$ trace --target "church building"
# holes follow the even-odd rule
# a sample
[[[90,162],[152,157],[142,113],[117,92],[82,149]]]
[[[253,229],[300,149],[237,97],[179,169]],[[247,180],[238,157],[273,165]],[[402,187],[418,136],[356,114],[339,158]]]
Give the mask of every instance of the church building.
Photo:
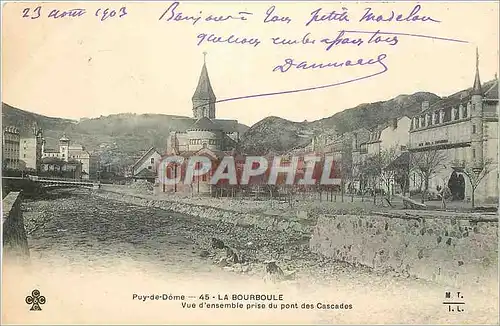
[[[203,65],[197,86],[192,98],[192,110],[195,121],[186,131],[172,131],[167,142],[167,154],[194,153],[204,148],[214,151],[231,151],[236,149],[240,137],[238,129],[238,124],[237,120],[226,120],[216,119],[216,97],[209,78],[205,60]]]
[[[206,62],[206,53],[204,53],[204,61],[198,83],[192,98],[192,103],[193,121],[192,125],[185,130],[171,131],[167,143],[167,155],[173,155],[185,157],[185,165],[190,156],[205,156],[211,160],[213,166],[217,166],[224,156],[231,156],[236,157],[240,138],[239,129],[239,125],[237,120],[224,120],[216,118],[216,103],[217,99],[209,78]],[[199,177],[195,177],[191,185],[162,185],[161,192],[178,192],[202,194],[213,194],[215,187],[209,184],[210,176],[215,171],[210,171],[208,175],[204,175]],[[177,171],[170,171],[171,168],[167,168],[166,174],[173,175],[177,173],[184,174],[185,166],[180,166],[173,168]]]

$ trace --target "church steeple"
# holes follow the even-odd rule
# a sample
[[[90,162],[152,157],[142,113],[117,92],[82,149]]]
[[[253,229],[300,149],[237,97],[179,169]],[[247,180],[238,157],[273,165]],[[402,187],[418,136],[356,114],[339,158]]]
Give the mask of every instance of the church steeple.
[[[479,72],[479,56],[478,49],[476,46],[476,70],[474,83],[472,91],[472,95],[480,95],[484,94],[482,92],[480,77]]]
[[[194,117],[198,119],[204,117],[215,119],[215,105],[216,97],[211,85],[206,65],[206,52],[204,52],[204,63],[201,72],[197,87],[192,98],[193,106],[193,113]]]

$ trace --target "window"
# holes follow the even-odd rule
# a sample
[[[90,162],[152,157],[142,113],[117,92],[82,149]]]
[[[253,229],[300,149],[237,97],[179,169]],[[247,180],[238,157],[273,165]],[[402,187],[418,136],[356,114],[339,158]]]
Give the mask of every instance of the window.
[[[476,152],[474,148],[472,151],[472,156],[474,160],[476,157]]]
[[[148,169],[152,169],[152,166],[148,166]]]
[[[153,164],[154,164],[154,158],[151,158],[150,163]]]
[[[476,126],[474,125],[472,125],[472,133],[475,134],[476,132]]]
[[[26,154],[24,154],[24,158],[26,158]]]

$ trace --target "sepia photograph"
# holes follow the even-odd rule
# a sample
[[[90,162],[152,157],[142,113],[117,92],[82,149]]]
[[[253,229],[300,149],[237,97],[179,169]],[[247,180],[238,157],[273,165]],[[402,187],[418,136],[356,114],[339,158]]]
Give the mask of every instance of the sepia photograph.
[[[499,199],[499,3],[495,1],[456,2],[250,1],[18,2],[2,1],[2,170],[2,240],[1,323],[6,325],[103,324],[162,325],[386,324],[499,325],[498,213]]]

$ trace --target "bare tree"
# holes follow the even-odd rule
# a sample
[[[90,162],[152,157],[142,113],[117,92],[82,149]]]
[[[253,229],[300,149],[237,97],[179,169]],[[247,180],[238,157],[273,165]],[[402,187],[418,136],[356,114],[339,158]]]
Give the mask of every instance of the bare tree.
[[[471,163],[463,161],[461,162],[455,162],[454,165],[462,167],[462,172],[467,176],[472,189],[471,198],[471,202],[473,209],[475,206],[475,192],[478,187],[483,179],[496,167],[492,159],[488,158],[481,162]]]
[[[385,149],[380,152],[378,161],[380,172],[380,180],[386,191],[386,196],[389,201],[392,195],[391,186],[394,181],[396,174],[396,169],[389,169],[388,167],[398,156],[398,154],[395,147],[390,147],[392,148]]]
[[[376,201],[376,191],[378,179],[381,173],[380,155],[371,155],[364,160],[360,165],[359,172],[363,179],[367,181],[368,187],[371,188],[373,199],[374,205]]]
[[[421,202],[424,203],[429,189],[429,183],[430,179],[440,171],[443,167],[443,162],[447,159],[446,155],[442,152],[436,149],[431,149],[431,150],[419,152],[414,152],[410,157],[410,168],[419,174],[423,182],[424,190],[423,188]]]

